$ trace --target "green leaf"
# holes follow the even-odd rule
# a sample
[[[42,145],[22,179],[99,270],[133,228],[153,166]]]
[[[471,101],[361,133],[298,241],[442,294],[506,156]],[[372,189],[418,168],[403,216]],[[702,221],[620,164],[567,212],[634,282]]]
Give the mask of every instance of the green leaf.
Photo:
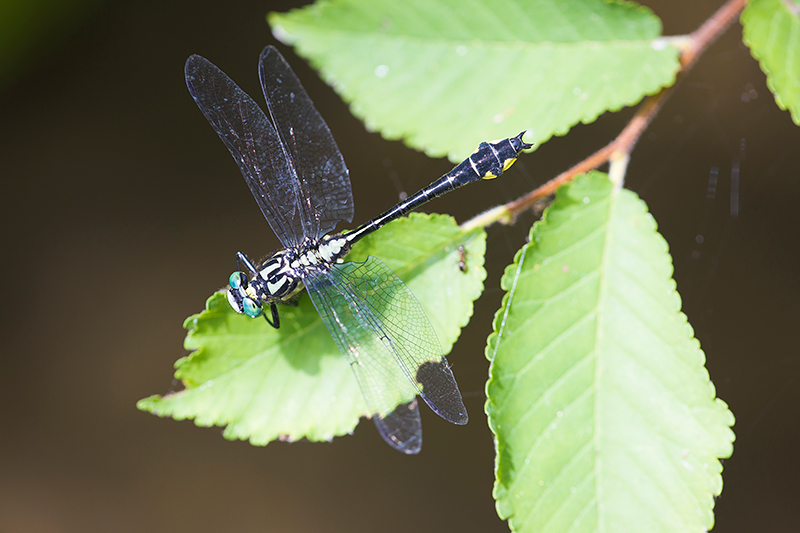
[[[607,110],[618,110],[674,82],[679,52],[660,37],[661,24],[650,10],[631,2],[608,2],[600,0],[506,0],[500,3],[492,0],[407,0],[327,0],[286,14],[270,13],[269,20],[278,39],[297,46],[297,52],[310,60],[371,130],[379,130],[385,138],[400,139],[432,156],[447,156],[459,162],[483,140],[503,138],[527,129],[526,141],[540,144],[554,135],[562,135],[579,122],[590,123]]]
[[[800,125],[800,4],[795,0],[751,0],[742,13],[741,20],[743,27],[743,41],[749,47],[754,58],[758,60],[761,68],[767,76],[767,85],[774,95],[777,104],[781,109],[789,111],[795,124]]]
[[[198,426],[225,425],[224,437],[230,439],[249,439],[252,444],[263,445],[276,439],[295,440],[305,437],[316,442],[351,432],[366,409],[351,370],[322,322],[306,293],[301,294],[298,307],[280,306],[281,326],[279,330],[272,329],[261,319],[254,320],[233,312],[221,291],[208,298],[206,310],[187,319],[185,348],[193,353],[177,361],[175,377],[185,384],[184,390],[163,396],[156,395],[139,401],[136,407],[155,414],[180,419],[194,419]],[[483,292],[485,231],[462,231],[450,216],[413,214],[388,225],[355,246],[347,260],[361,261],[371,254],[381,259],[401,277],[416,296],[437,332],[443,350],[448,353],[472,313],[472,302]],[[463,246],[466,272],[459,267],[460,256],[459,246]]]
[[[681,309],[667,247],[644,203],[632,191],[615,189],[604,173],[592,172],[559,189],[556,200],[532,230],[530,242],[522,248],[501,281],[507,293],[495,319],[495,331],[488,340],[487,355],[491,361],[486,407],[497,448],[495,495],[499,516],[509,519],[513,531],[705,531],[713,525],[713,504],[722,487],[720,458],[731,455],[733,415],[718,398],[704,366],[705,358]]]

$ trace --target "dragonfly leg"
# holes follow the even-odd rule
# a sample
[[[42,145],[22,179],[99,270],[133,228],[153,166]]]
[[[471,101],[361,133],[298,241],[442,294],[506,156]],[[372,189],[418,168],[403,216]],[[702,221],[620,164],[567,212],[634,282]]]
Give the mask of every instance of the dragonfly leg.
[[[268,324],[274,328],[278,330],[280,326],[280,322],[278,310],[276,305],[273,301],[270,305],[272,317],[272,321],[268,318],[266,312],[263,315]]]
[[[243,263],[248,270],[252,274],[256,274],[257,272],[256,268],[246,256],[241,252],[237,252],[236,257],[237,266],[237,270],[241,271],[241,264]]]

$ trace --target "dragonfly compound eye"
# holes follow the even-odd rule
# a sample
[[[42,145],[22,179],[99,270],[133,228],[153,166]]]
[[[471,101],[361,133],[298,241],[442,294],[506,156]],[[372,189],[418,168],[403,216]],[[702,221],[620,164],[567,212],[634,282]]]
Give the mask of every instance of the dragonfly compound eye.
[[[262,307],[259,303],[248,297],[244,297],[242,301],[242,305],[244,314],[251,318],[255,318],[261,315],[262,311]]]
[[[247,289],[247,279],[245,274],[240,271],[236,271],[230,275],[229,280],[229,284],[230,288],[237,291],[240,289]]]

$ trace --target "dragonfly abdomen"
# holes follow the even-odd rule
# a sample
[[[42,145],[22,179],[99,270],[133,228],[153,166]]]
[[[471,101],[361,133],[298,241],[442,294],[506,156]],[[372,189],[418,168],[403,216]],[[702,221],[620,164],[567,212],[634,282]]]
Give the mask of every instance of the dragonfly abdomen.
[[[518,136],[490,142],[482,142],[470,157],[461,162],[448,173],[394,207],[356,229],[347,236],[350,245],[395,219],[400,217],[433,199],[443,195],[457,188],[482,179],[492,179],[500,176],[515,162],[519,153],[533,145],[524,142],[522,138],[525,132],[521,132]]]

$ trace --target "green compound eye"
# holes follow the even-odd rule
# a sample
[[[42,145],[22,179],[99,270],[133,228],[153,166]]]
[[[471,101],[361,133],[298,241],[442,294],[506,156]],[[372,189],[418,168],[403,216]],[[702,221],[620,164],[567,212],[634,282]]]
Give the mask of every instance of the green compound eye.
[[[242,301],[242,305],[244,314],[251,318],[255,318],[261,315],[262,309],[260,305],[250,298],[244,298]]]
[[[246,285],[246,279],[243,272],[238,271],[231,274],[229,278],[229,285],[232,289],[237,290],[241,288]]]

